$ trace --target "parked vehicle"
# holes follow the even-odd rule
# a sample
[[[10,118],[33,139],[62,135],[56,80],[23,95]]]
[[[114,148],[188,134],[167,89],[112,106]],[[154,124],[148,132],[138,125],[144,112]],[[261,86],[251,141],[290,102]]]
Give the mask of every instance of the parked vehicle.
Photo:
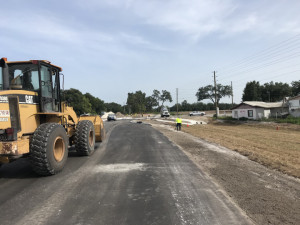
[[[190,112],[189,115],[192,116],[203,116],[207,114],[204,112],[196,111],[192,111],[194,112]]]
[[[167,108],[163,106],[161,110],[161,117],[169,117],[170,115],[170,113],[169,113]]]
[[[116,121],[116,115],[114,114],[109,114],[107,117],[107,121],[112,121],[110,120]]]

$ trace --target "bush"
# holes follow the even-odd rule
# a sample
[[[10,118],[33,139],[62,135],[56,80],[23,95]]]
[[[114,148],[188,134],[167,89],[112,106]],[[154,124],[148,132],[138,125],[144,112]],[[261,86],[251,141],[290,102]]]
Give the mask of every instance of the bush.
[[[300,118],[293,117],[289,115],[290,116],[288,116],[285,118],[276,118],[278,119],[274,118],[264,118],[263,121],[273,122],[280,123],[284,123],[299,124],[300,126]]]

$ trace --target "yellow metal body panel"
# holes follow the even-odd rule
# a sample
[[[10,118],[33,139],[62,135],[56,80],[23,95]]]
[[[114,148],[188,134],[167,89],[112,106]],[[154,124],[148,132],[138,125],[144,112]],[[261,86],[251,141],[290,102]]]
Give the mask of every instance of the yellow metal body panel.
[[[95,133],[96,141],[101,141],[101,131],[104,125],[102,120],[100,116],[83,116],[78,118],[73,108],[68,106],[63,102],[61,106],[62,112],[41,113],[40,108],[38,103],[30,103],[26,102],[26,104],[19,102],[19,112],[20,116],[21,130],[17,134],[17,141],[8,141],[0,142],[0,163],[8,163],[11,156],[21,156],[30,152],[30,138],[41,123],[50,122],[58,123],[64,125],[68,136],[72,137],[75,133],[76,126],[80,120],[89,120],[93,122],[95,129]],[[0,92],[0,129],[6,129],[11,127],[10,113],[9,104],[7,100],[5,100],[6,96],[12,95],[17,96],[27,95],[30,96],[39,96],[36,92],[31,91],[19,90],[7,90]],[[3,98],[1,101],[1,97]]]
[[[5,155],[16,156],[25,154],[29,153],[29,136],[25,137],[19,138],[18,139],[17,141],[14,141],[0,142],[0,155]]]
[[[67,106],[67,104],[63,103],[62,104],[62,113],[67,116],[67,120],[71,122],[71,121],[75,124],[77,124],[79,121],[77,116],[73,108],[74,107]]]
[[[9,111],[9,107],[8,103],[0,103],[0,129],[5,129],[9,127],[10,127],[11,124]],[[1,95],[0,98],[1,100]]]
[[[33,133],[40,124],[40,119],[38,115],[36,115],[36,113],[39,109],[39,106],[37,105],[19,105],[20,112],[21,130],[18,134],[19,137],[27,133]]]
[[[20,137],[27,133],[33,133],[40,124],[40,119],[38,115],[35,114],[39,111],[39,105],[37,104],[19,104],[20,119],[21,125],[21,130],[22,131],[18,132],[18,137]],[[37,96],[37,93],[32,91],[16,90],[9,90],[5,91],[1,91],[1,95],[0,98],[1,100],[1,96],[14,95],[24,95]],[[9,115],[6,116],[8,117],[4,117],[0,115],[0,129],[5,129],[11,127],[11,123]],[[4,102],[6,103],[0,103],[0,110],[8,110],[9,112],[9,106],[8,102]],[[9,119],[7,121],[3,121],[6,120],[3,118],[5,118]]]
[[[15,141],[10,141],[8,142],[0,142],[0,153],[6,155],[18,155],[18,148],[17,143],[19,142]]]

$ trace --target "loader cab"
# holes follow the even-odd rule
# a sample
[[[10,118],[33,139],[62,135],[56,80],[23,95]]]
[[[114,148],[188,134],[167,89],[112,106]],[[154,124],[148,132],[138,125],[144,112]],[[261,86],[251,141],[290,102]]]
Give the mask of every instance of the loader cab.
[[[34,92],[38,93],[38,98],[33,92],[33,95],[25,94],[25,99],[26,103],[39,104],[40,106],[40,111],[45,113],[52,112],[61,112],[60,85],[60,74],[61,68],[51,64],[50,62],[43,60],[17,61],[19,62],[8,62],[4,57],[0,61],[1,70],[0,75],[0,90],[21,90]]]

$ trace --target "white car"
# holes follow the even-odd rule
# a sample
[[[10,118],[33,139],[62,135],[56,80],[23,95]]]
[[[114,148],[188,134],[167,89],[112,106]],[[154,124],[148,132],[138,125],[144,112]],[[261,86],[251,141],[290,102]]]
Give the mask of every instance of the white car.
[[[207,114],[204,112],[196,111],[192,111],[194,112],[190,112],[189,115],[192,116],[203,116]]]
[[[170,115],[170,114],[167,108],[166,107],[162,107],[161,112],[161,117],[169,117]]]

